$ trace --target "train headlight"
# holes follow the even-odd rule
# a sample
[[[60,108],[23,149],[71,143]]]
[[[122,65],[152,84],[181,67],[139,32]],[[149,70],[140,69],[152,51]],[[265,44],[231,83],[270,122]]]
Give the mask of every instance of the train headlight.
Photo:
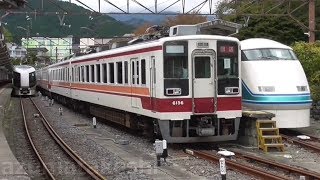
[[[273,86],[258,86],[259,93],[260,92],[275,92],[275,87]]]
[[[298,93],[299,92],[301,92],[308,91],[308,90],[307,86],[297,86]]]
[[[239,92],[239,88],[237,87],[225,87],[225,94],[238,94]]]

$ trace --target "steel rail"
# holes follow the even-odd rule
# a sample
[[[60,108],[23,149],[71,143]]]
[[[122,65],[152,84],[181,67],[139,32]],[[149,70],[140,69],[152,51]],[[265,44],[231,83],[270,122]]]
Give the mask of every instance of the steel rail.
[[[236,154],[246,159],[252,160],[269,165],[272,165],[272,167],[275,167],[283,169],[287,171],[288,171],[306,176],[310,177],[312,179],[320,179],[320,174],[316,172],[299,168],[291,166],[281,163],[267,159],[255,156],[254,156],[237,151],[234,151]]]
[[[275,180],[281,180],[288,179],[288,178],[280,176],[274,174],[270,174],[270,172],[265,172],[259,169],[242,164],[226,159],[226,161],[225,161],[227,166],[233,169],[246,174],[250,174],[257,177],[264,179]],[[219,162],[220,157],[217,156],[213,154],[208,153],[201,151],[192,150],[186,149],[185,152],[191,155],[202,158],[209,161],[214,162]]]
[[[33,104],[37,109],[42,117],[42,121],[51,135],[61,147],[61,148],[65,150],[65,151],[74,161],[78,163],[78,165],[82,167],[91,177],[97,180],[107,180],[105,179],[107,178],[100,174],[100,173],[87,163],[74,151],[62,140],[54,130],[50,124],[42,113],[38,107],[31,98],[30,99]]]
[[[50,171],[41,157],[37,149],[34,144],[29,132],[29,128],[28,127],[26,118],[25,113],[23,102],[22,98],[20,96],[20,103],[23,117],[25,129],[30,143],[37,157],[47,173],[52,180],[56,180],[55,179],[53,175]]]
[[[281,137],[288,141],[291,141],[298,144],[299,145],[301,145],[311,149],[319,153],[320,153],[320,147],[318,146],[313,145],[309,143],[301,141],[302,140],[293,139],[292,137],[282,134],[279,135],[283,136]]]

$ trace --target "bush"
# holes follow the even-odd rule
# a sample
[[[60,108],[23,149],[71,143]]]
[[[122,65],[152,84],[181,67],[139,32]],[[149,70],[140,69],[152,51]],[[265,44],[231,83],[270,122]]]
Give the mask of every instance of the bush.
[[[311,92],[312,98],[315,102],[320,100],[320,41],[318,41],[312,44],[311,44],[303,42],[296,42],[292,47],[301,63],[303,67],[306,74],[307,78],[308,79]]]

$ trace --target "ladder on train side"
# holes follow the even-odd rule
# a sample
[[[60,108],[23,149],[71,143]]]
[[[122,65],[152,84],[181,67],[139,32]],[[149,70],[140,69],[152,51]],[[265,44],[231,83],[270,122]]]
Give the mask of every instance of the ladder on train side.
[[[262,149],[264,152],[268,152],[268,148],[272,147],[277,149],[283,152],[284,150],[284,145],[282,141],[282,138],[279,133],[279,128],[276,127],[276,121],[274,120],[258,120],[256,121],[256,125],[258,136],[258,147]]]

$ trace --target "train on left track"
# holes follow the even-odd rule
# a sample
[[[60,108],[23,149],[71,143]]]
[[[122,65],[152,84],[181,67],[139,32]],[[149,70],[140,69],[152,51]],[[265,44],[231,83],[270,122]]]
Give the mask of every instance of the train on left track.
[[[159,39],[142,42],[100,52],[79,56],[74,56],[66,60],[45,67],[37,71],[38,88],[42,93],[51,97],[66,105],[81,111],[87,111],[93,116],[103,118],[133,129],[143,130],[144,134],[161,136],[170,143],[213,142],[233,140],[237,139],[242,110],[241,101],[241,80],[240,43],[237,38],[212,35],[187,35],[183,36],[163,37]]]
[[[31,66],[27,65],[18,65],[13,67],[12,82],[13,92],[12,90],[12,95],[18,95],[16,96],[27,95],[32,95],[32,96],[36,94],[36,75],[35,68]]]

